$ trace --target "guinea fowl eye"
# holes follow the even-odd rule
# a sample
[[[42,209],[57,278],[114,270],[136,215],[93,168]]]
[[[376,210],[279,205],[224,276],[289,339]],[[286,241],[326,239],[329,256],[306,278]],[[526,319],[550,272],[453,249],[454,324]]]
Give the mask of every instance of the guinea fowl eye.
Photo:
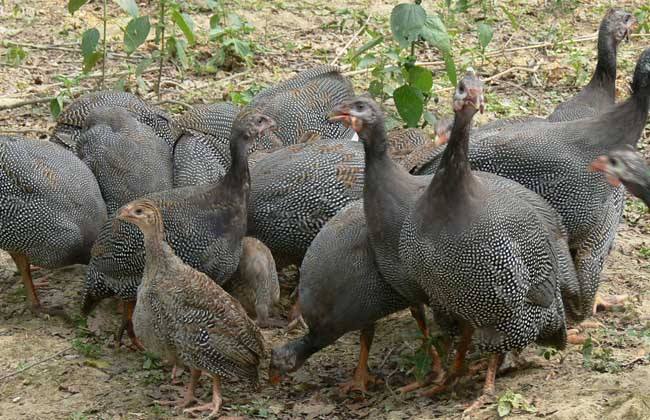
[[[609,161],[610,165],[615,167],[618,166],[618,159],[614,158],[611,158],[610,156]]]
[[[135,214],[138,215],[142,215],[143,211],[141,208],[139,208],[135,210]]]

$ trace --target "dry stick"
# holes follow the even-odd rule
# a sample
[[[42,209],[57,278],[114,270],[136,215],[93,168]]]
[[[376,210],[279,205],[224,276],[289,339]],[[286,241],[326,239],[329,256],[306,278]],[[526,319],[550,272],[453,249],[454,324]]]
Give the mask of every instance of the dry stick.
[[[69,52],[73,52],[81,54],[81,51],[77,43],[67,44],[59,45],[61,44],[54,44],[50,45],[19,42],[6,40],[2,42],[8,46],[23,47],[32,49],[49,50],[57,50]],[[107,52],[108,55],[121,58],[125,58],[135,60],[135,59],[144,57],[144,55],[138,53],[134,53],[130,56],[124,53],[114,52]],[[77,45],[77,48],[67,47],[64,45]],[[22,68],[27,66],[21,66]],[[34,68],[38,68],[35,65]]]
[[[155,90],[158,100],[161,100],[160,87],[162,76],[164,58],[165,34],[165,0],[160,0],[160,15],[159,19],[160,31],[160,48],[159,55],[160,53],[158,74]]]
[[[45,362],[53,359],[60,356],[69,351],[73,349],[71,346],[52,355],[31,364],[27,366],[12,373],[0,377],[0,381],[4,380],[17,375],[23,372]]]
[[[359,36],[365,29],[367,26],[370,20],[372,15],[369,14],[365,22],[360,28],[350,39],[343,48],[337,55],[334,59],[330,64],[331,65],[335,65],[338,61],[347,51],[350,46]]]
[[[492,76],[482,79],[483,82],[487,82],[498,79],[505,75],[515,71],[525,71],[531,73],[536,73],[538,69],[533,69],[526,67],[512,67],[507,69]],[[454,90],[456,87],[446,87],[448,88],[443,88],[433,91],[433,93],[441,93]]]

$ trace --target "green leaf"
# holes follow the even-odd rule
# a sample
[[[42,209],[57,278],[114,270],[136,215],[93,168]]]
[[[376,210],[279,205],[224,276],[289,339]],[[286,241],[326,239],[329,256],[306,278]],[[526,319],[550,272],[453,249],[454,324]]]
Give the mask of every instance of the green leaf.
[[[68,10],[70,14],[74,15],[75,12],[80,9],[83,5],[87,3],[88,0],[69,0],[68,5]]]
[[[63,99],[61,96],[57,96],[50,101],[50,111],[53,117],[57,118],[61,112],[63,108]]]
[[[94,52],[88,56],[84,56],[83,63],[83,67],[82,69],[83,73],[87,73],[91,71],[98,62],[102,59],[103,55],[101,52]]]
[[[6,63],[11,66],[18,66],[24,61],[27,56],[27,52],[21,47],[17,46],[15,47],[11,47],[8,51],[6,57]]]
[[[427,17],[425,25],[421,34],[422,38],[429,44],[434,47],[439,49],[444,54],[449,54],[451,51],[451,42],[446,27],[440,18],[436,15],[432,15]]]
[[[115,0],[116,3],[133,18],[137,18],[139,16],[139,12],[138,7],[135,1],[136,0]]]
[[[453,58],[450,54],[444,54],[443,57],[445,64],[446,72],[452,86],[456,86],[457,82],[457,72],[455,64]]]
[[[398,5],[392,10],[390,20],[391,30],[394,38],[399,43],[401,47],[405,47],[409,46],[411,42],[417,41],[422,32],[427,18],[426,11],[418,4],[403,3]]]
[[[429,124],[431,127],[435,127],[437,123],[437,119],[434,114],[433,114],[429,111],[424,111],[423,115],[424,119],[428,125]]]
[[[150,30],[149,16],[142,16],[130,20],[124,32],[124,43],[127,54],[131,54],[141,45],[145,42]]]
[[[492,39],[493,35],[493,31],[492,27],[482,21],[477,27],[479,42],[482,50],[484,50],[488,46]]]
[[[512,13],[511,13],[507,7],[503,6],[499,6],[499,7],[504,13],[508,18],[510,22],[513,27],[513,29],[517,30],[519,29],[519,25],[517,17]]]
[[[174,37],[170,37],[167,44],[168,50],[172,55],[178,59],[181,64],[182,68],[187,68],[189,64],[187,56],[185,49],[186,43],[183,39],[181,39]]]
[[[369,86],[368,91],[373,97],[377,98],[382,96],[383,90],[383,84],[381,81],[377,80],[372,80]]]
[[[423,101],[414,88],[408,85],[403,85],[395,90],[393,93],[393,98],[398,112],[400,116],[406,123],[408,127],[417,127],[418,123],[423,112]]]
[[[423,93],[427,94],[430,92],[433,85],[433,79],[432,72],[424,67],[414,66],[409,69],[408,79],[410,85],[419,89]]]
[[[500,418],[501,417],[505,417],[507,416],[511,413],[512,409],[512,405],[509,401],[505,400],[499,400],[497,406],[497,412]]]
[[[175,10],[172,13],[172,19],[183,33],[185,36],[189,44],[192,45],[195,43],[194,24],[190,16],[186,14],[181,14],[179,11]]]
[[[591,359],[593,351],[593,343],[590,335],[585,341],[583,344],[582,348],[583,360],[583,366],[588,367],[589,367],[591,363]]]
[[[96,28],[92,28],[85,31],[82,36],[81,46],[82,54],[84,58],[93,54],[97,47],[100,36],[99,32]]]

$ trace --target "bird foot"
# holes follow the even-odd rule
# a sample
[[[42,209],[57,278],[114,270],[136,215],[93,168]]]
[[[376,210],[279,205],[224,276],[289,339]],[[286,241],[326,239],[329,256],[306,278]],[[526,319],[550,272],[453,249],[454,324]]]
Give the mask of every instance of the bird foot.
[[[488,393],[484,393],[476,400],[466,408],[463,412],[464,415],[468,415],[483,407],[486,404],[494,402],[494,395]]]
[[[286,321],[278,319],[270,318],[264,319],[260,319],[258,318],[256,322],[257,326],[260,328],[283,328],[287,327],[288,329],[288,324]]]
[[[350,380],[339,385],[339,389],[342,394],[348,394],[353,391],[357,391],[365,394],[368,390],[368,385],[373,385],[382,384],[384,381],[371,374],[367,370],[360,372],[356,370],[353,376]]]
[[[584,343],[587,339],[588,338],[584,335],[580,334],[580,330],[573,328],[575,329],[571,329],[567,330],[567,343],[577,345],[585,344]]]
[[[182,413],[192,416],[199,415],[207,411],[211,411],[210,416],[216,416],[220,409],[222,403],[222,399],[217,399],[209,403],[203,404],[193,407],[184,409]]]
[[[183,368],[178,366],[174,364],[171,375],[171,384],[173,385],[177,385],[182,384],[182,382],[179,377],[183,374]]]
[[[625,294],[620,295],[616,295],[606,296],[597,295],[593,307],[593,315],[600,311],[610,311],[616,308],[621,306],[629,299],[629,295]]]
[[[43,276],[33,281],[32,283],[35,289],[40,289],[40,290],[49,288],[49,280],[47,276]]]
[[[135,334],[133,330],[133,326],[131,320],[124,320],[121,325],[116,335],[116,347],[119,348],[123,346],[122,340],[125,330],[131,341],[130,345],[126,345],[127,348],[132,351],[145,351],[145,347],[139,339]]]
[[[308,328],[308,327],[301,314],[300,316],[296,318],[289,322],[286,328],[287,332],[291,331],[299,326],[299,325],[306,329]]]

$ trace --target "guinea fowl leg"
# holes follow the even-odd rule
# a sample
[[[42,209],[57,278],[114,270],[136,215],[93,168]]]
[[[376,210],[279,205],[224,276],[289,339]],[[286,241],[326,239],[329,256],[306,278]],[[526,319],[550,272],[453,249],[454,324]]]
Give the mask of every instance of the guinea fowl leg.
[[[168,400],[161,400],[155,401],[157,404],[165,406],[175,406],[184,408],[189,406],[195,399],[194,395],[197,384],[202,373],[202,371],[197,369],[191,369],[191,377],[190,381],[187,386],[182,399]]]
[[[495,389],[495,380],[498,369],[503,359],[503,354],[492,354],[488,361],[488,366],[484,385],[482,395],[468,407],[464,410],[464,414],[468,414],[480,408],[487,403],[494,399]]]
[[[456,348],[456,353],[451,371],[447,376],[442,384],[434,386],[434,387],[422,392],[420,396],[432,396],[441,393],[449,388],[461,377],[465,370],[465,358],[471,344],[474,329],[469,326],[464,326],[462,332],[460,340]]]
[[[125,330],[131,341],[132,346],[137,350],[144,351],[145,349],[143,345],[140,341],[135,334],[132,319],[133,313],[135,306],[136,302],[132,301],[124,302],[124,308],[122,314],[123,319],[119,330],[116,338],[117,346],[121,346],[123,335]]]
[[[354,371],[352,379],[338,386],[340,387],[341,392],[346,394],[355,390],[364,393],[368,391],[368,385],[379,383],[380,380],[368,372],[368,358],[371,345],[374,337],[375,329],[375,324],[370,325],[361,330],[360,343],[360,354],[358,364]]]
[[[422,381],[416,381],[410,384],[404,386],[399,389],[399,393],[408,393],[430,384],[439,380],[444,376],[444,372],[441,359],[435,347],[430,344],[430,332],[426,320],[424,304],[413,306],[410,307],[411,315],[416,321],[423,336],[423,340],[432,361],[432,371],[430,375]]]
[[[628,300],[629,296],[625,294],[619,295],[613,295],[604,297],[597,293],[594,303],[592,311],[594,315],[599,311],[610,311],[617,307],[622,305],[626,301]]]
[[[46,308],[42,306],[36,292],[36,288],[32,278],[31,269],[29,259],[26,255],[18,253],[10,253],[10,254],[16,265],[20,273],[27,296],[27,297],[30,302],[30,309],[35,313],[42,313],[54,316],[57,316],[69,319],[68,315],[60,308]]]
[[[223,401],[221,395],[221,381],[219,376],[215,375],[212,378],[212,402],[183,410],[183,413],[190,414],[198,413],[207,411],[211,411],[211,416],[216,416],[220,409],[221,405]]]

